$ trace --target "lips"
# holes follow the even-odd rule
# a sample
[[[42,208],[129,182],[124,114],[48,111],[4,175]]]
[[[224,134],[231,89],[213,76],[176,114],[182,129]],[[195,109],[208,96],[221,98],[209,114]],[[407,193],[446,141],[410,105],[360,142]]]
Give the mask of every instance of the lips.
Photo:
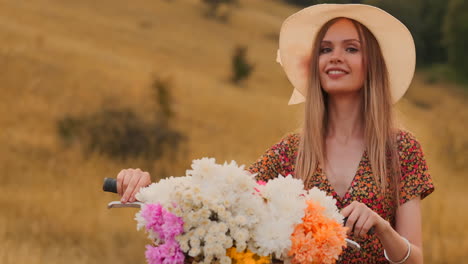
[[[348,74],[349,73],[345,70],[340,68],[330,68],[326,70],[326,72],[327,76],[332,79],[337,79],[342,77]]]

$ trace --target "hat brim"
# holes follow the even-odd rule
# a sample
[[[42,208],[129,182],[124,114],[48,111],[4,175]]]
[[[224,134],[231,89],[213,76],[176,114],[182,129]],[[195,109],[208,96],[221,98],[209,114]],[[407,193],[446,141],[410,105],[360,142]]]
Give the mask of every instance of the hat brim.
[[[414,42],[410,32],[399,20],[383,10],[373,6],[358,4],[321,4],[305,8],[287,18],[283,23],[280,32],[278,58],[288,78],[294,87],[293,93],[289,101],[289,105],[304,102],[311,73],[309,69],[313,44],[318,32],[326,22],[338,17],[343,17],[355,20],[367,27],[377,40],[384,58],[387,68],[392,99],[393,103],[397,102],[404,94],[408,88],[414,75],[416,60],[416,55]]]

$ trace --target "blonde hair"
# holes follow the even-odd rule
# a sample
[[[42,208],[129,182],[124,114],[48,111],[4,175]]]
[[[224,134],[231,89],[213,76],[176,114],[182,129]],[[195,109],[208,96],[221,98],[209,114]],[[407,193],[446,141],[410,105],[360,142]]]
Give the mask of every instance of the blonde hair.
[[[384,59],[378,43],[372,33],[365,26],[354,20],[350,19],[357,29],[360,39],[363,44],[363,61],[366,71],[366,76],[362,93],[362,113],[365,129],[365,144],[375,180],[382,193],[390,194],[398,206],[399,195],[395,186],[399,186],[400,171],[397,145],[391,94],[389,86],[388,74]],[[304,122],[301,134],[295,168],[296,177],[307,183],[319,164],[323,166],[326,156],[325,140],[328,123],[327,95],[321,87],[319,76],[318,59],[320,48],[320,44],[330,26],[342,18],[336,18],[327,22],[318,33],[313,46],[310,64],[310,72],[309,85],[304,108]]]

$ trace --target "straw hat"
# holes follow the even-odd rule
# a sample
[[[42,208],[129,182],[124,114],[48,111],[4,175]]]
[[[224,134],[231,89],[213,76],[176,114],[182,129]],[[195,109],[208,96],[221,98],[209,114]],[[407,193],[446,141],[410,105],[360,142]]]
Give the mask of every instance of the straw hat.
[[[393,103],[397,102],[404,94],[408,88],[414,75],[416,61],[415,46],[411,33],[399,20],[381,9],[372,6],[359,4],[320,4],[305,8],[287,18],[283,23],[280,32],[277,60],[282,66],[294,88],[289,104],[296,104],[304,102],[307,89],[308,79],[310,75],[309,67],[304,67],[310,57],[314,41],[318,32],[325,23],[332,19],[339,17],[354,19],[367,27],[377,40],[385,60],[389,76],[389,82]]]

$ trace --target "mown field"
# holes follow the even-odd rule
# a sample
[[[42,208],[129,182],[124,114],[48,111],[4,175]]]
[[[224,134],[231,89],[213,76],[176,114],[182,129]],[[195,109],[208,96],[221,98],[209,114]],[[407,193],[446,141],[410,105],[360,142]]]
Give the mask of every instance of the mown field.
[[[286,133],[295,130],[300,124],[301,106],[286,106],[292,88],[276,61],[277,33],[283,20],[297,9],[274,1],[245,0],[233,10],[229,22],[225,23],[203,16],[203,6],[196,0],[154,1],[92,0],[72,1],[45,0],[25,1],[0,0],[0,147],[0,263],[144,263],[144,246],[147,241],[143,232],[136,232],[135,210],[106,210],[106,204],[119,197],[101,191],[102,178],[115,177],[122,168],[140,168],[150,172],[155,181],[160,177],[183,175],[193,158],[216,157],[219,162],[235,160],[242,164],[249,164]],[[402,124],[414,133],[422,143],[436,187],[436,192],[423,201],[424,254],[426,263],[465,263],[468,256],[468,216],[464,195],[467,189],[468,115],[466,92],[453,84],[428,82],[428,74],[418,73],[409,91],[397,106]],[[143,120],[151,120],[154,103],[151,99],[151,84],[159,77],[169,78],[175,116],[171,125],[189,138],[180,150],[181,158],[152,161],[136,158],[120,161],[102,155],[84,152],[81,144],[64,145],[57,131],[57,122],[64,117],[86,115],[107,107],[132,109]],[[255,65],[255,71],[248,81],[239,86],[229,83],[232,52],[237,44],[248,45],[248,57]]]

